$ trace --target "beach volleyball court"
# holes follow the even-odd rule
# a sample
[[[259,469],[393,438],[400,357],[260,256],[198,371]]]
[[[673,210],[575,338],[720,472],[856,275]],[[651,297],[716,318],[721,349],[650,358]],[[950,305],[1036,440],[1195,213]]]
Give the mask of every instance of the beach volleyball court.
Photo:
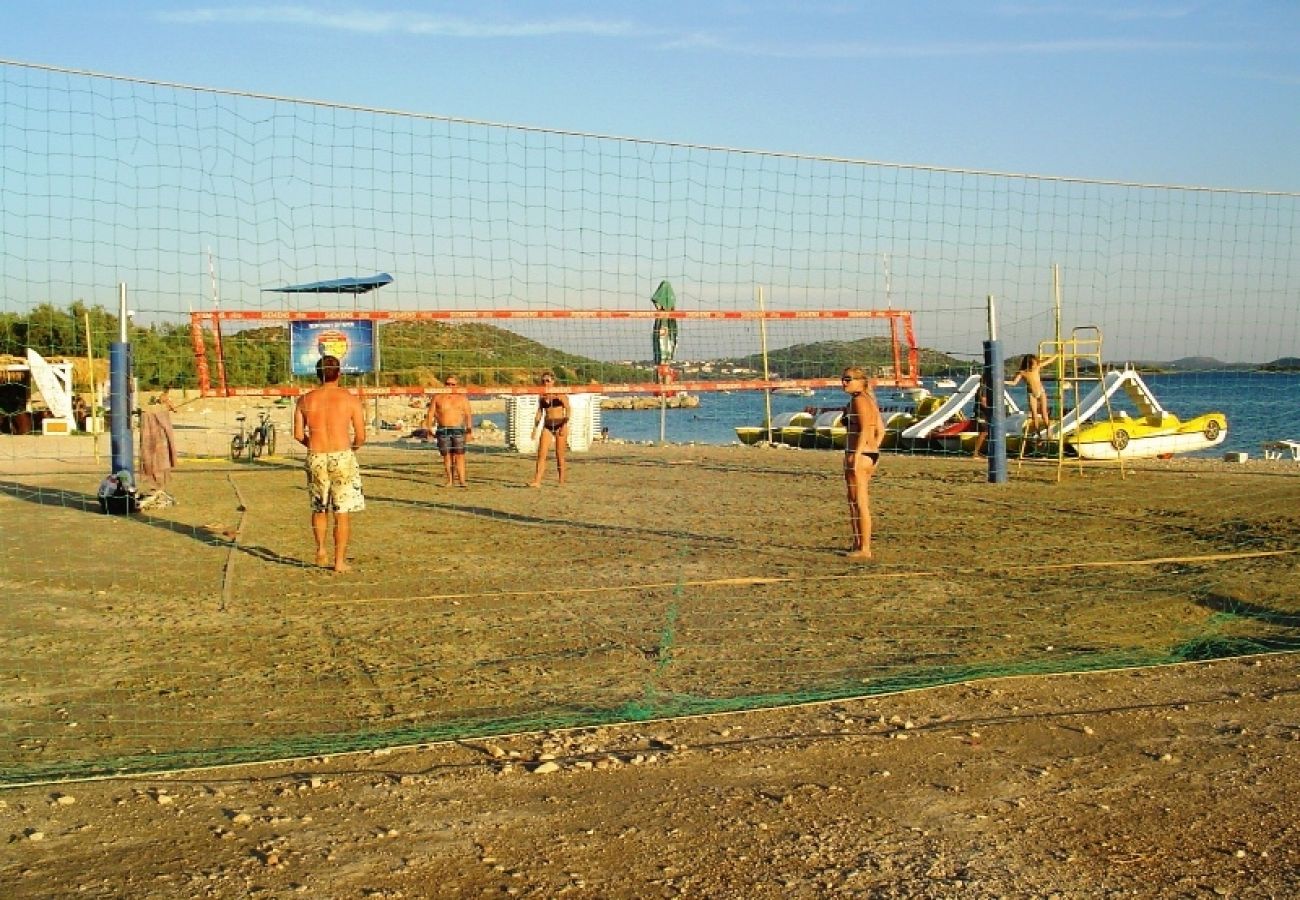
[[[1206,460],[1152,464],[1121,480],[1114,468],[1096,468],[1057,485],[1054,467],[1029,468],[1010,485],[989,486],[976,461],[887,457],[873,486],[878,562],[860,567],[838,556],[848,533],[837,454],[739,448],[603,446],[573,460],[569,485],[523,488],[532,461],[500,449],[471,455],[469,490],[438,489],[434,454],[424,445],[388,444],[363,449],[368,509],[354,517],[353,574],[338,577],[311,565],[307,502],[298,461],[281,457],[252,465],[188,459],[174,478],[178,505],[135,517],[101,516],[82,471],[6,476],[0,489],[6,605],[0,671],[5,683],[3,779],[17,782],[318,754],[543,728],[607,723],[877,693],[1011,673],[1071,671],[1293,649],[1300,634],[1295,533],[1300,479],[1277,464],[1248,472]]]

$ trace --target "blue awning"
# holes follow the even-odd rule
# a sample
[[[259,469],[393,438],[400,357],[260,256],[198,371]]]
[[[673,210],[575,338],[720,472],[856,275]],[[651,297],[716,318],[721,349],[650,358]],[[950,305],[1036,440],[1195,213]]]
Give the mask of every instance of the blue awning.
[[[363,294],[393,282],[393,277],[385,272],[367,277],[343,278],[298,285],[287,286],[279,288],[263,289],[265,291],[288,293],[318,293]]]

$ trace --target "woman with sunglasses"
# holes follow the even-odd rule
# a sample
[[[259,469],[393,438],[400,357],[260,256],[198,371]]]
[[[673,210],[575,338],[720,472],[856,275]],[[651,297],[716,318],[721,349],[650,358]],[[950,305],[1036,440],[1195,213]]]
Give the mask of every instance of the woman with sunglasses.
[[[534,477],[527,485],[535,488],[540,486],[544,473],[550,445],[554,443],[559,484],[564,485],[566,468],[565,461],[570,413],[570,406],[567,395],[550,393],[554,389],[555,379],[553,373],[546,371],[541,376],[543,392],[539,400],[534,429],[534,437],[537,442],[537,456]]]
[[[861,367],[849,367],[844,370],[840,381],[850,399],[844,410],[844,424],[846,428],[845,452],[843,465],[853,536],[853,546],[846,554],[849,559],[866,561],[872,559],[871,544],[872,525],[868,492],[869,482],[879,462],[879,449],[885,433],[885,426],[870,384]]]

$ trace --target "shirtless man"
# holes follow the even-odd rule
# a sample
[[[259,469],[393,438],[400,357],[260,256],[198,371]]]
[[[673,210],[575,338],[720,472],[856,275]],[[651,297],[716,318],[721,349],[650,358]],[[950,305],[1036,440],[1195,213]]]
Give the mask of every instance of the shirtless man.
[[[351,529],[350,514],[365,508],[359,468],[355,455],[366,439],[364,411],[360,400],[339,385],[340,363],[336,356],[324,355],[315,366],[322,385],[299,398],[294,411],[294,438],[308,449],[305,466],[311,505],[311,519],[316,548],[315,563],[325,567],[329,561],[326,542],[329,511],[334,513],[334,573],[350,572],[346,554]]]
[[[448,376],[444,384],[452,393],[435,395],[429,405],[424,424],[426,431],[431,432],[436,426],[436,441],[442,458],[445,474],[444,488],[456,484],[463,488],[467,487],[466,474],[466,443],[472,439],[472,410],[467,396],[457,390],[459,386],[458,377]]]
[[[1022,358],[1020,369],[1012,380],[1005,382],[1009,386],[1013,386],[1024,380],[1028,395],[1030,434],[1037,434],[1047,429],[1050,423],[1047,396],[1041,380],[1041,368],[1056,359],[1056,355],[1040,358],[1033,354],[1025,354]]]

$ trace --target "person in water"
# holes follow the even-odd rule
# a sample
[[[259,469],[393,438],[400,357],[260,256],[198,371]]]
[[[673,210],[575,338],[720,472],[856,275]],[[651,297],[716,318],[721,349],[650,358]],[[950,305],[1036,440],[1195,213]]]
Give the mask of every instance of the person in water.
[[[527,485],[531,487],[540,487],[551,445],[555,447],[556,464],[559,484],[565,483],[567,442],[569,429],[570,407],[567,395],[553,393],[555,378],[552,372],[546,371],[541,376],[543,392],[539,399],[538,408],[534,426],[534,436],[537,441],[537,453],[534,477]]]
[[[869,500],[869,483],[879,464],[881,443],[885,434],[885,425],[869,382],[861,367],[848,367],[842,374],[841,383],[849,399],[844,411],[846,438],[843,466],[853,538],[852,546],[846,555],[851,559],[864,561],[872,559],[871,541],[872,523]]]

